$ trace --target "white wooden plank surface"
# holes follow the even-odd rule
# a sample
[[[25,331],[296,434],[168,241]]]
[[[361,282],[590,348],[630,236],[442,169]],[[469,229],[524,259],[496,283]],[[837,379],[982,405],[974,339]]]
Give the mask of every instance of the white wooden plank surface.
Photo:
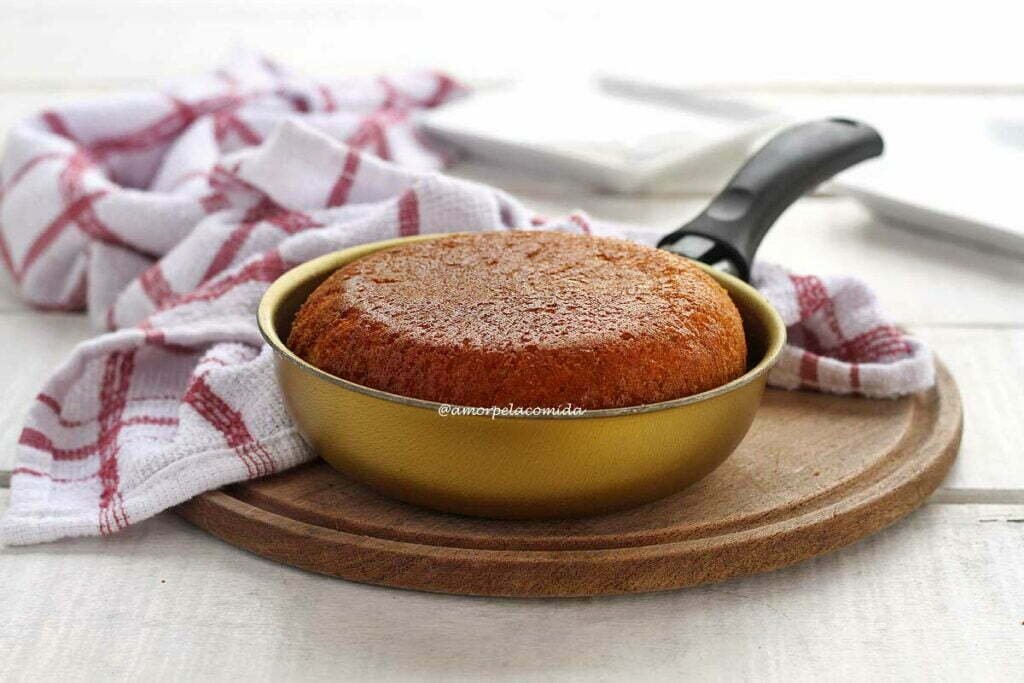
[[[936,501],[969,502],[1008,502],[1024,504],[1024,420],[1020,417],[1024,402],[1024,329],[1008,329],[920,327],[913,331],[932,346],[936,353],[948,366],[959,385],[964,405],[964,431],[960,455],[945,483],[935,495]]]
[[[5,68],[0,73],[2,81],[77,82],[146,79],[206,67],[222,46],[239,43],[255,45],[312,70],[377,69],[383,66],[439,66],[464,72],[529,74],[552,77],[565,73],[604,69],[670,77],[686,83],[795,83],[811,81],[853,83],[1020,83],[1016,54],[1016,23],[999,0],[976,0],[967,13],[960,5],[936,5],[930,8],[925,31],[918,8],[877,0],[861,0],[855,12],[843,13],[843,30],[835,31],[835,17],[811,0],[780,0],[767,6],[730,1],[695,6],[651,0],[598,4],[577,0],[556,3],[522,0],[498,17],[488,5],[470,0],[436,0],[428,5],[400,0],[365,2],[308,0],[280,3],[263,0],[190,0],[171,2],[116,0],[88,4],[56,0],[6,0],[4,7]]]
[[[276,565],[221,543],[167,514],[109,540],[91,539],[3,551],[0,576],[5,595],[0,607],[0,676],[7,680],[79,680],[103,677],[182,680],[230,677],[237,680],[450,678],[521,680],[607,680],[621,677],[677,680],[680,674],[697,679],[831,680],[1014,680],[1024,675],[1024,563],[1020,562],[1023,506],[930,505],[893,528],[845,550],[771,574],[663,594],[605,599],[545,601],[487,600],[412,593],[353,584]]]

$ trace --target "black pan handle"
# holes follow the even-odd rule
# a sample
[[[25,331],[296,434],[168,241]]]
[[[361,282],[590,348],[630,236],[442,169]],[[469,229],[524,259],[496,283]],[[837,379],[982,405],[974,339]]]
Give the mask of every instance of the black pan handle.
[[[657,246],[695,257],[673,246],[688,234],[710,238],[720,249],[718,255],[733,263],[738,276],[745,280],[749,279],[750,266],[763,237],[782,212],[803,195],[846,168],[881,154],[884,146],[880,134],[868,125],[845,118],[829,118],[796,125],[780,132],[751,157],[702,213],[685,226],[662,238]]]

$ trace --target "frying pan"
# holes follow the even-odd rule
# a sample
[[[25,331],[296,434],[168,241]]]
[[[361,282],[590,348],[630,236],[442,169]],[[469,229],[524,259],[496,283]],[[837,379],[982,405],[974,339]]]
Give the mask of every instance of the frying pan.
[[[747,372],[732,382],[700,394],[658,403],[553,416],[509,415],[448,415],[444,404],[392,394],[337,378],[303,361],[285,346],[292,319],[311,291],[340,266],[371,253],[410,242],[441,237],[428,235],[377,242],[328,254],[290,270],[270,285],[257,310],[260,331],[275,352],[275,369],[288,410],[307,443],[334,468],[390,497],[446,512],[505,519],[543,519],[596,514],[634,506],[672,494],[707,475],[737,447],[754,419],[770,370],[785,343],[786,329],[775,309],[746,281],[756,249],[768,228],[789,204],[837,171],[882,152],[881,138],[868,126],[841,118],[802,124],[781,132],[757,152],[700,216],[662,240],[661,247],[692,258],[726,289],[742,315],[749,354]],[[717,269],[700,261],[719,263]]]

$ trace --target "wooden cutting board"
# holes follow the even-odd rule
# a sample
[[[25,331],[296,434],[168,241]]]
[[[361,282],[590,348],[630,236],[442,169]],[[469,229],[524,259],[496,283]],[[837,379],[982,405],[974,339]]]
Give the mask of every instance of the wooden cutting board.
[[[938,486],[955,458],[962,428],[962,410],[957,385],[942,366],[935,390],[899,400],[872,400],[769,390],[750,432],[735,453],[706,479],[678,494],[630,511],[583,519],[545,522],[514,522],[476,519],[434,512],[388,499],[348,480],[320,461],[284,473],[205,494],[177,508],[187,520],[232,544],[286,564],[355,581],[417,590],[472,595],[540,597],[601,595],[665,590],[771,570],[837,549],[881,529],[913,510]]]

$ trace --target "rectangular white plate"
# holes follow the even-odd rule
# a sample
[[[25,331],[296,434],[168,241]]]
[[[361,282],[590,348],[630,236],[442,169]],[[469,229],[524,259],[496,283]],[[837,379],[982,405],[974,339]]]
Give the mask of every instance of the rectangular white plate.
[[[714,175],[711,185],[718,185],[721,165],[729,172],[741,163],[754,139],[777,122],[777,117],[768,111],[715,98],[695,97],[688,101],[670,104],[647,102],[605,92],[594,86],[567,87],[560,84],[557,88],[521,87],[478,93],[430,113],[424,120],[427,130],[477,158],[505,166],[515,166],[532,174],[568,176],[605,190],[628,192],[646,189],[669,176],[680,179],[681,186],[705,190],[709,174]]]
[[[856,197],[883,221],[922,231],[938,233],[1004,252],[1024,256],[1024,196],[1021,191],[1024,174],[1024,111],[1022,107],[1019,118],[983,110],[955,117],[941,111],[922,113],[924,120],[910,118],[881,125],[889,143],[885,157],[879,162],[850,170],[832,188]]]
[[[767,111],[779,111],[792,121],[839,115],[860,119],[878,128],[886,142],[884,157],[853,168],[828,185],[827,191],[849,194],[860,200],[883,224],[910,228],[919,232],[935,234],[1006,253],[1024,255],[1024,193],[1021,186],[1024,173],[1024,95],[1011,93],[903,94],[894,92],[870,94],[751,93],[739,98]],[[601,80],[604,87],[654,101],[683,101],[692,96],[683,83],[606,74]]]

